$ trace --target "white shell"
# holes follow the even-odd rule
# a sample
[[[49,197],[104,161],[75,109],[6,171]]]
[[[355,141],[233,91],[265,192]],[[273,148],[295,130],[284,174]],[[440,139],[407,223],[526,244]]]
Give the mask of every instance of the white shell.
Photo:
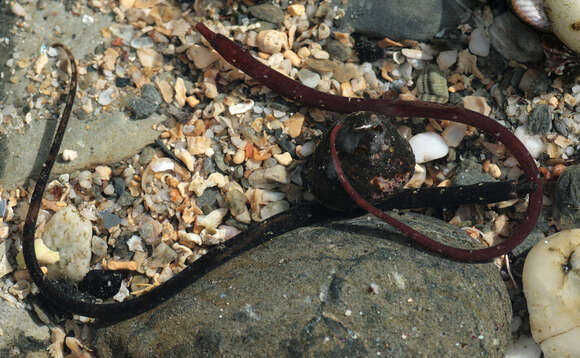
[[[552,30],[559,39],[571,49],[578,52],[580,51],[580,2],[576,0],[545,0],[544,5],[547,13],[552,23]]]
[[[532,334],[535,341],[539,343],[546,358],[565,357],[580,357],[580,292],[580,229],[573,229],[560,232],[540,241],[530,252],[526,259],[523,272],[523,286],[530,315],[530,322]]]
[[[420,164],[444,157],[448,154],[448,146],[440,135],[434,132],[424,132],[416,135],[409,139],[409,143],[415,156],[416,163]]]

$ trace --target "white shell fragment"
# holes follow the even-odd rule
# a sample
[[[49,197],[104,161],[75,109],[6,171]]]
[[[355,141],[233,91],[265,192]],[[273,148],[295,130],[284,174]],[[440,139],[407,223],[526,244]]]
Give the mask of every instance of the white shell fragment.
[[[444,157],[448,154],[449,148],[442,137],[438,134],[434,132],[423,132],[414,136],[409,139],[409,143],[415,156],[416,164],[424,163]]]
[[[221,223],[223,219],[228,212],[228,209],[224,208],[220,208],[212,211],[207,215],[200,215],[197,217],[196,224],[207,229],[211,230],[215,230]]]
[[[540,154],[544,152],[545,146],[542,139],[539,135],[533,135],[529,134],[527,129],[525,126],[521,126],[516,129],[514,133],[517,138],[522,142],[528,151],[529,151],[533,158],[538,158]]]
[[[62,159],[65,161],[69,162],[74,160],[79,157],[77,152],[73,150],[65,149],[62,153]]]
[[[89,220],[84,220],[71,205],[61,209],[56,213],[52,217],[46,224],[42,237],[47,247],[53,250],[58,250],[61,259],[56,263],[48,266],[47,278],[52,279],[66,278],[77,281],[82,280],[90,268],[92,232],[92,225]]]
[[[245,102],[239,103],[229,106],[229,111],[231,115],[241,114],[247,112],[252,109],[254,105],[254,101],[250,100],[249,102]]]
[[[526,259],[523,272],[523,286],[530,315],[530,322],[532,334],[535,341],[539,343],[546,358],[565,357],[580,357],[580,292],[580,229],[572,229],[559,232],[541,241],[531,250]]]

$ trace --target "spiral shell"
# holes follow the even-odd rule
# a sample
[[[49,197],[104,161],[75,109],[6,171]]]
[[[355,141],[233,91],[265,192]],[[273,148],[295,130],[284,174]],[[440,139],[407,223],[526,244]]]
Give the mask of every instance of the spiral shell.
[[[544,0],[512,0],[511,4],[514,11],[520,19],[535,28],[541,31],[547,32],[551,31],[551,23],[544,9]]]

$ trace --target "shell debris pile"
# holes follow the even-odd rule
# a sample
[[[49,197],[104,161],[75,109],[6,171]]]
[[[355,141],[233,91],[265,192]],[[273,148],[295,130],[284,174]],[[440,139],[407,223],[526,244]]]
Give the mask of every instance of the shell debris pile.
[[[575,154],[580,130],[580,84],[568,91],[558,77],[545,92],[535,95],[513,77],[508,78],[489,70],[490,46],[488,30],[494,18],[487,4],[479,9],[476,27],[465,23],[456,30],[459,46],[453,50],[415,41],[383,39],[377,43],[382,57],[369,59],[356,50],[352,34],[335,31],[334,22],[345,14],[341,8],[329,7],[327,2],[297,1],[285,7],[270,4],[252,5],[252,1],[227,1],[228,10],[224,1],[171,2],[173,1],[74,1],[73,20],[90,26],[92,17],[99,12],[114,16],[115,22],[101,30],[103,43],[97,51],[78,60],[80,78],[75,114],[97,116],[115,111],[126,111],[135,119],[145,118],[157,110],[171,114],[170,120],[156,126],[162,144],[182,162],[168,158],[163,151],[149,147],[127,160],[58,176],[47,188],[38,224],[40,235],[58,211],[71,207],[92,227],[90,268],[129,268],[133,274],[123,281],[123,291],[114,299],[125,300],[167,280],[206,253],[207,247],[229,240],[252,223],[263,221],[302,200],[311,200],[300,174],[322,133],[333,124],[333,113],[299,106],[276,96],[221,59],[192,27],[198,21],[251,49],[253,55],[272,68],[308,86],[329,93],[354,97],[417,99],[459,105],[490,116],[511,129],[522,128],[520,137],[537,158],[549,158],[554,163],[563,163]],[[470,127],[445,121],[395,118],[395,123],[421,157],[411,186],[447,186],[465,157],[488,165],[483,169],[497,179],[517,179],[521,172],[505,148]],[[33,118],[48,119],[61,99],[56,51],[45,44],[34,59],[14,53],[8,61],[8,81],[29,81],[25,110],[8,103],[0,103],[0,134],[25,128]],[[30,193],[27,188],[0,189],[0,294],[23,299],[32,291],[24,271],[5,254],[20,251],[20,235]],[[512,201],[509,217],[488,209],[483,212],[460,208],[450,222],[463,226],[480,226],[471,232],[485,242],[486,238],[503,240],[513,214],[523,210]],[[18,28],[26,29],[34,5],[12,2]],[[527,65],[511,62],[505,71],[519,74],[522,82],[535,74],[528,71]],[[74,162],[77,153],[64,151],[61,159]],[[554,164],[545,164],[545,173],[558,176]],[[540,125],[558,115],[558,127]],[[486,218],[503,225],[477,225]],[[536,107],[545,105],[546,111],[530,116]]]

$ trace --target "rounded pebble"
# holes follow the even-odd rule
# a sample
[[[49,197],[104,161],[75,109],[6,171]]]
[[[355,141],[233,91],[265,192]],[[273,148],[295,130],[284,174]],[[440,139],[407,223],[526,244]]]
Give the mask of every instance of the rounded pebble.
[[[320,75],[319,74],[314,72],[307,69],[301,69],[297,74],[297,76],[301,83],[308,87],[312,88],[316,87],[319,83],[321,79]]]
[[[469,45],[469,49],[471,53],[478,56],[485,57],[489,55],[490,49],[490,41],[485,31],[481,28],[476,28],[471,34]]]

